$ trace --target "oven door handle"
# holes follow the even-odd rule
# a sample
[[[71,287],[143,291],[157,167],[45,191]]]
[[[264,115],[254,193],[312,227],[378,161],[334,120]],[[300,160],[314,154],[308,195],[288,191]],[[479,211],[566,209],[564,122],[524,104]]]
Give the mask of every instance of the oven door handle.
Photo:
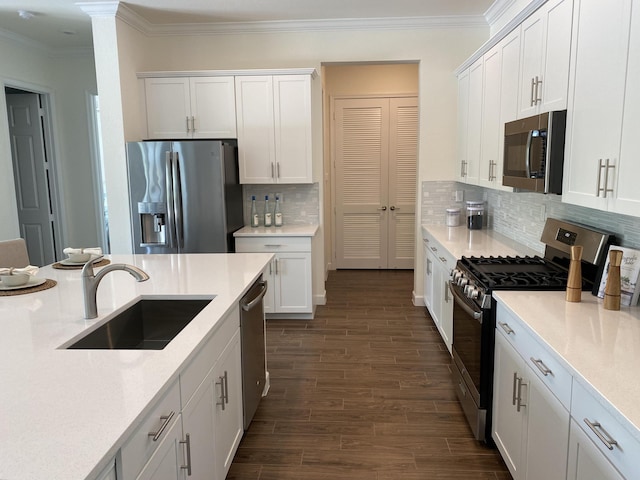
[[[480,321],[482,324],[482,317],[483,313],[482,311],[478,311],[474,309],[468,305],[466,297],[462,296],[454,287],[452,282],[450,280],[449,284],[449,288],[453,296],[455,301],[462,307],[464,311],[475,319]]]

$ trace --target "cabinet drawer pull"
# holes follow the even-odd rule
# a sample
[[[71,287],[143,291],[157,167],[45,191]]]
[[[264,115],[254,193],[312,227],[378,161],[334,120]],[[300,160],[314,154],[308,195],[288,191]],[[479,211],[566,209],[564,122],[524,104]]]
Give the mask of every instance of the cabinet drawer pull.
[[[264,247],[267,248],[279,248],[287,245],[277,244],[265,244]]]
[[[219,399],[215,404],[221,406],[223,411],[225,410],[225,406],[228,401],[226,403],[225,400],[227,399],[226,388],[226,383],[225,379],[226,375],[226,370],[224,376],[219,376],[219,382],[216,382],[216,385],[220,385],[221,393]]]
[[[280,165],[278,161],[276,164],[276,174],[277,178],[280,178]]]
[[[440,258],[439,256],[440,261],[446,264],[447,263],[447,259],[446,258],[441,256]]]
[[[437,247],[430,247],[430,248],[433,252],[437,252]]]
[[[527,386],[528,384],[524,382],[522,377],[518,377],[517,380],[517,389],[516,408],[517,412],[521,412],[521,407],[525,407],[528,405],[525,403],[523,403],[522,398],[522,386]]]
[[[512,385],[513,389],[512,394],[512,405],[514,406],[516,405],[517,397],[517,389],[518,379],[517,372],[513,372],[513,380]]]
[[[541,359],[535,359],[531,356],[530,359],[534,364],[541,372],[544,376],[548,376],[550,373],[553,377],[553,373],[552,370],[547,367]]]
[[[535,99],[534,103],[537,104],[538,102],[542,102],[541,93],[539,90],[540,85],[543,83],[541,79],[537,76],[535,78]]]
[[[507,323],[499,322],[498,321],[499,326],[505,331],[507,335],[514,334],[515,334],[515,332]]]
[[[591,422],[586,418],[584,418],[584,421],[593,432],[605,445],[609,450],[613,450],[613,446],[619,443],[614,439],[611,436],[602,426],[599,422]]]
[[[531,94],[530,99],[530,106],[534,106],[535,99],[534,96],[534,90],[536,83],[535,79],[532,76],[531,80],[531,84],[530,91]]]
[[[171,421],[176,412],[172,411],[171,411],[169,415],[164,415],[159,418],[164,421],[163,422],[157,432],[149,432],[148,435],[149,436],[153,437],[154,442],[158,440]]]
[[[187,438],[183,441],[180,441],[181,444],[185,444],[186,446],[186,463],[188,464],[180,466],[181,469],[186,469],[187,471],[187,475],[190,476],[192,475],[191,449],[190,442],[190,435],[188,432],[185,437]]]
[[[186,130],[188,134],[190,131],[189,118],[190,117],[186,116]]]
[[[271,162],[271,178],[274,178],[274,164],[275,163]]]
[[[195,117],[193,116],[191,116],[191,129],[194,134],[196,132],[195,123]]]

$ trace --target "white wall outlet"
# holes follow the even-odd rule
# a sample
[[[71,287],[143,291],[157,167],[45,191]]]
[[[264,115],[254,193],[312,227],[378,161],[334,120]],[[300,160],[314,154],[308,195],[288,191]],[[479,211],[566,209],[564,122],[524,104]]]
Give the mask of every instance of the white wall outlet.
[[[547,205],[543,204],[541,205],[540,206],[540,210],[539,214],[540,214],[539,220],[541,221],[545,221],[546,219],[546,206]]]
[[[454,201],[457,202],[462,202],[464,198],[464,191],[462,190],[456,190],[454,193]]]

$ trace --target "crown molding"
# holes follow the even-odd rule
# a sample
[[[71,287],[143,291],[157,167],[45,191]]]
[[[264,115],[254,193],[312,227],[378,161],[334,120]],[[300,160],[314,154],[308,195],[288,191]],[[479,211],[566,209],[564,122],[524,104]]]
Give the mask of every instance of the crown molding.
[[[491,25],[505,13],[517,0],[495,0],[489,8],[485,13],[484,16],[488,24]]]
[[[157,25],[146,22],[147,34],[151,36],[176,35],[205,35],[228,34],[279,33],[363,30],[389,30],[426,29],[460,27],[484,27],[488,26],[484,16],[441,16],[437,17],[404,17],[382,18],[344,19],[332,19],[285,21],[236,22],[220,23],[174,24]]]
[[[531,0],[529,4],[512,19],[499,31],[486,42],[461,65],[453,72],[457,76],[469,67],[477,60],[497,44],[511,32],[515,29],[527,18],[548,0]]]
[[[77,2],[74,4],[84,12],[91,17],[111,17],[115,16],[121,4],[119,1],[113,1],[94,2]]]
[[[387,30],[426,29],[460,27],[484,27],[488,26],[485,16],[453,16],[419,17],[370,18],[356,19],[329,19],[285,21],[227,22],[195,23],[165,24],[153,24],[124,4],[118,1],[106,1],[97,3],[83,2],[76,3],[83,11],[92,17],[103,16],[115,16],[142,33],[149,36],[207,35],[228,34],[276,33],[308,32],[346,30]]]

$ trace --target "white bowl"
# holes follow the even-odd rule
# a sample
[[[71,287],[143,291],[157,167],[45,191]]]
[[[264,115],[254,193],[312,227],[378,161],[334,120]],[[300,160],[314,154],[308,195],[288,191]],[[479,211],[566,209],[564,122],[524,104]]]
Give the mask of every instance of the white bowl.
[[[72,254],[68,254],[69,260],[76,263],[86,262],[91,258],[91,254],[89,253],[70,253]]]
[[[27,283],[31,275],[24,273],[17,273],[10,275],[2,275],[0,278],[4,286],[9,287],[19,286],[23,285]]]

